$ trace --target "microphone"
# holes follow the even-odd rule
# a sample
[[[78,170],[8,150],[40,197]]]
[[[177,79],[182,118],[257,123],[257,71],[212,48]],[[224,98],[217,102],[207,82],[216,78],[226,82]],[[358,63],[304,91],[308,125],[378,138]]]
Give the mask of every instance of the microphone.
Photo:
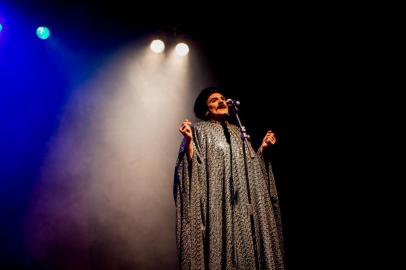
[[[241,104],[240,103],[238,100],[228,99],[227,98],[226,102],[229,107],[235,107]]]

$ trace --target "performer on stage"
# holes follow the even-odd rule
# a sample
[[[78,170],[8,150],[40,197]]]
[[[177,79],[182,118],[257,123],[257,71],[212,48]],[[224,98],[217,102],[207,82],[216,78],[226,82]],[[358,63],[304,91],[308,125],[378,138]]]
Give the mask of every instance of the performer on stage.
[[[270,162],[263,155],[276,141],[275,134],[269,129],[258,151],[254,151],[250,143],[243,139],[244,130],[229,122],[231,117],[236,117],[227,103],[222,90],[214,86],[202,90],[194,103],[194,111],[197,117],[202,120],[192,124],[189,120],[185,119],[178,130],[184,136],[175,168],[174,193],[176,208],[176,236],[179,262],[181,269],[284,269],[284,261],[280,210],[277,192]]]

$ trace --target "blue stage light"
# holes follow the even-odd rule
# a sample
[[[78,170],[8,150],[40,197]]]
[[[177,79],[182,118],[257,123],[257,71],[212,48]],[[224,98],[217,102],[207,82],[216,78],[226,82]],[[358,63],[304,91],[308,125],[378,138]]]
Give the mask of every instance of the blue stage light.
[[[49,38],[50,34],[51,34],[49,29],[48,28],[44,26],[41,26],[37,28],[36,33],[38,37],[39,38],[43,40],[45,40]]]

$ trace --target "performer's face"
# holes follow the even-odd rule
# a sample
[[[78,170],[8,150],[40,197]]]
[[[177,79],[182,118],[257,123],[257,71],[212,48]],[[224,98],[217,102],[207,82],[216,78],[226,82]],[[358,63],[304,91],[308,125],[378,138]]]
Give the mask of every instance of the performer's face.
[[[217,119],[222,119],[228,116],[229,114],[228,106],[225,98],[222,94],[218,93],[212,93],[214,94],[210,95],[207,101],[207,104],[209,112],[211,118],[214,119],[219,120]]]

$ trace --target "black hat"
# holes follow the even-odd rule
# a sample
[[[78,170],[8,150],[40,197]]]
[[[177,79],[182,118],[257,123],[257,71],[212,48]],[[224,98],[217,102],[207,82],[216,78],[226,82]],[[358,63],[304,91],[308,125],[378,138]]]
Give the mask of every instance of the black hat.
[[[202,90],[199,94],[195,101],[194,106],[194,112],[197,118],[199,118],[203,120],[207,120],[209,116],[205,115],[208,110],[207,103],[207,99],[214,93],[219,93],[223,95],[224,95],[224,91],[218,87],[207,87]]]

